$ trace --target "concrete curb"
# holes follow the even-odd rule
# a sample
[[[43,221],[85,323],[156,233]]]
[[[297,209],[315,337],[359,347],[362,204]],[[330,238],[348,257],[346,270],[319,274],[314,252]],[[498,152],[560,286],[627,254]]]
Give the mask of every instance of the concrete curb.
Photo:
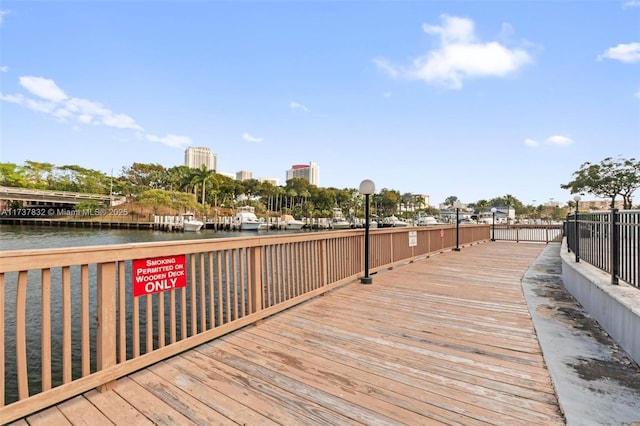
[[[633,360],[582,307],[565,287],[562,278],[562,267],[559,244],[549,244],[525,274],[522,283],[524,293],[547,367],[556,390],[560,407],[564,414],[568,425],[584,426],[595,425],[627,425],[640,426],[640,369]]]

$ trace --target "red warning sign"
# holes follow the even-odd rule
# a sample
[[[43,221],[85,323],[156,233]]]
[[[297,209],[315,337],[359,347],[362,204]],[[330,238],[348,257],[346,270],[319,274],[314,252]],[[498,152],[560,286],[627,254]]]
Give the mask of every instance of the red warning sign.
[[[169,290],[177,288],[186,287],[186,255],[178,255],[176,256],[171,256],[133,260],[133,295],[136,297]]]

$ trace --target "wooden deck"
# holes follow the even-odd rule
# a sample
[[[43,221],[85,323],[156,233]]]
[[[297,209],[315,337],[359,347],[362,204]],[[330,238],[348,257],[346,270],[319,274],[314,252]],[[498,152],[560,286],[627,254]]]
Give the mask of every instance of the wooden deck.
[[[93,391],[14,423],[36,425],[90,424],[165,425],[263,424],[388,425],[475,424],[514,425],[565,424],[539,346],[520,283],[522,275],[545,247],[539,244],[487,243],[448,252],[373,276],[373,285],[350,284],[271,318],[228,335],[118,381],[113,391],[102,393]]]

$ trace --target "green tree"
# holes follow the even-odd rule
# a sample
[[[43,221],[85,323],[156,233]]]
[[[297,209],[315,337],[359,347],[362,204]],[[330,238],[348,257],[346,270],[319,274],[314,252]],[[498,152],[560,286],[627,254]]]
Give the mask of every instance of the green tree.
[[[453,206],[457,200],[458,202],[458,197],[456,196],[450,196],[445,199],[444,204],[449,207],[453,207]]]
[[[295,202],[295,198],[298,194],[296,190],[292,188],[289,188],[286,192],[286,194],[289,199],[288,210],[289,212],[293,212],[294,202]]]
[[[67,191],[82,192],[97,194],[109,194],[110,190],[110,177],[99,171],[85,168],[77,165],[65,165],[56,168],[56,181],[51,184],[53,188]]]
[[[152,164],[138,163],[134,162],[130,168],[123,167],[122,175],[128,182],[133,194],[138,194],[150,189],[160,189],[166,176],[166,170],[161,164]]]
[[[24,167],[27,177],[27,186],[40,189],[46,189],[50,188],[52,180],[52,176],[54,165],[50,163],[46,163],[26,160]]]
[[[190,193],[184,192],[177,192],[171,194],[171,206],[179,212],[184,212],[196,210],[198,204],[196,200],[195,195]]]
[[[477,201],[474,205],[474,210],[476,214],[482,213],[488,211],[491,207],[490,203],[486,200],[482,199]]]
[[[401,196],[399,191],[383,188],[379,193],[373,195],[373,202],[377,212],[385,216],[393,215],[396,214],[397,208],[401,200]]]
[[[149,207],[153,209],[155,215],[157,215],[160,207],[165,206],[170,206],[172,203],[171,192],[169,191],[158,189],[152,189],[145,191],[139,195],[138,200],[142,205]]]
[[[0,184],[4,186],[13,187],[26,187],[27,179],[25,172],[23,167],[13,163],[0,163]]]
[[[211,183],[215,184],[216,174],[215,170],[211,170],[206,167],[206,165],[202,165],[200,169],[193,169],[191,176],[191,183],[193,184],[194,192],[199,184],[201,191],[201,202],[204,209],[207,202],[205,196],[207,184]]]
[[[190,188],[190,183],[191,171],[192,169],[186,166],[174,166],[167,170],[165,175],[162,181],[162,189],[166,189],[172,191],[180,191],[189,192]]]
[[[580,193],[588,193],[603,198],[611,198],[610,208],[615,207],[615,202],[617,195],[621,195],[623,199],[624,208],[629,210],[632,206],[632,195],[640,186],[640,162],[634,158],[628,159],[621,158],[615,159],[607,157],[598,164],[587,162],[583,163],[578,170],[573,173],[574,179],[568,183],[560,185],[561,189],[569,189],[571,194]]]

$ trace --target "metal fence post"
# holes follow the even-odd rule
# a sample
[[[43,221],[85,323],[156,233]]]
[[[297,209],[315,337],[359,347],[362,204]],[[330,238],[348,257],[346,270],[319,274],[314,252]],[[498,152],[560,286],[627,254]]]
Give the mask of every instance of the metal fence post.
[[[619,284],[618,279],[619,274],[620,252],[620,230],[618,209],[612,207],[611,212],[610,225],[611,245],[610,244],[611,259],[611,284],[615,285]]]
[[[571,214],[567,213],[567,216],[563,226],[563,229],[564,237],[566,237],[567,248],[567,252],[571,253],[572,241],[572,240],[570,236],[571,232],[570,231],[570,215]]]
[[[579,236],[579,229],[578,216],[578,212],[576,208],[575,218],[574,223],[575,221],[574,234],[575,232],[574,240],[574,244],[575,262],[579,262],[580,261],[579,252],[579,243],[580,245]]]

